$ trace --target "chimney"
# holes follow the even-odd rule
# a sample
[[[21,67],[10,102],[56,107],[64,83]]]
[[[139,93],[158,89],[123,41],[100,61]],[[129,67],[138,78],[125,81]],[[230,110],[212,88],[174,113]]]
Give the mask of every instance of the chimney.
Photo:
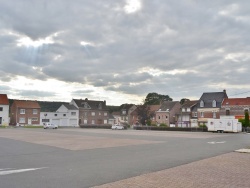
[[[226,93],[226,90],[224,88],[223,92]]]

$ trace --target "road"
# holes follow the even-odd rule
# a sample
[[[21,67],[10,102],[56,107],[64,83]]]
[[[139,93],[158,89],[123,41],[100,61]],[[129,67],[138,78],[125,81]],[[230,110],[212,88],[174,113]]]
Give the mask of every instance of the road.
[[[148,131],[124,130],[112,130],[82,129],[78,128],[72,129],[45,130],[41,129],[11,128],[7,129],[0,129],[0,186],[6,188],[26,188],[31,187],[42,188],[46,187],[65,188],[71,187],[78,188],[92,187],[133,177],[174,167],[231,152],[237,149],[245,148],[250,146],[250,134],[240,133],[236,134],[226,133],[222,134],[216,133],[186,132],[170,132]]]

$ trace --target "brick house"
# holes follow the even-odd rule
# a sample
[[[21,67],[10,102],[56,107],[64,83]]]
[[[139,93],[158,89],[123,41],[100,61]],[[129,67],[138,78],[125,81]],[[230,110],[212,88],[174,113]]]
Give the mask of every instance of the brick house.
[[[223,117],[228,116],[232,116],[237,119],[243,119],[245,118],[245,114],[246,110],[248,113],[250,109],[250,97],[246,97],[248,98],[228,98],[224,100],[221,106],[220,112],[220,116]]]
[[[40,123],[40,106],[37,101],[18,100],[13,100],[13,103],[10,109],[10,123],[13,125],[18,125],[16,124],[23,125],[39,125]]]
[[[197,104],[198,100],[187,100],[181,107],[179,112],[176,114],[177,124],[178,127],[196,127],[197,125],[197,123],[196,124],[193,122],[197,122],[197,117],[197,112],[194,112],[196,104]]]
[[[106,105],[106,101],[101,101],[89,100],[86,98],[85,100],[79,99],[72,99],[72,101],[70,103],[79,109],[79,125],[91,125],[89,124],[101,125],[108,124],[109,113],[108,109]]]
[[[9,124],[9,102],[8,98],[6,94],[0,94],[0,126],[8,126]]]
[[[203,94],[199,100],[196,107],[197,107],[197,111],[198,123],[200,125],[206,124],[208,118],[212,118],[219,119],[220,117],[220,111],[223,100],[228,98],[227,93],[226,95],[226,90],[223,90],[223,92],[217,92],[203,93]]]
[[[155,112],[156,116],[156,122],[159,124],[163,123],[168,125],[166,126],[170,126],[170,124],[175,124],[175,116],[179,111],[181,107],[181,105],[179,101],[162,101],[161,104],[160,109]]]

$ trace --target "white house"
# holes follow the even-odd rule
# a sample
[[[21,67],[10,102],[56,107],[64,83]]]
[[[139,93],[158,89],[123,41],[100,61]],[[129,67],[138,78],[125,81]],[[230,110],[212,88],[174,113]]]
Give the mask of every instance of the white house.
[[[6,94],[0,94],[0,126],[8,126],[9,124],[9,102],[8,98]]]
[[[56,112],[41,112],[40,115],[41,122],[40,123],[41,125],[46,122],[48,122],[56,124],[59,126],[64,127],[78,127],[79,125],[79,111],[74,105],[68,104],[62,104],[58,109]]]

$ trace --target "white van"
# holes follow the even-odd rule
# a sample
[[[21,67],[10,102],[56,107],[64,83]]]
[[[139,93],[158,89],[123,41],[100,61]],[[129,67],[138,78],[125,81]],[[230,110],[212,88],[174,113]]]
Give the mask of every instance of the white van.
[[[44,129],[50,128],[55,129],[59,128],[57,127],[59,126],[52,123],[44,123]]]

